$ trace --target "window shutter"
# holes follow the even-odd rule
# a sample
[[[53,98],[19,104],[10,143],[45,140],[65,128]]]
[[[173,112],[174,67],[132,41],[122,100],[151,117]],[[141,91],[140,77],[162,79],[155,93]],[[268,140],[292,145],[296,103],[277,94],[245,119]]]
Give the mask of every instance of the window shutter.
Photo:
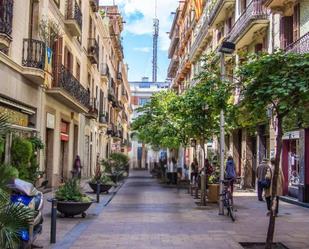
[[[280,22],[280,44],[282,49],[284,49],[290,44],[293,42],[293,16],[282,16]]]
[[[53,67],[53,86],[57,86],[58,85],[59,75],[61,71],[62,59],[62,49],[63,39],[62,37],[58,37],[57,41],[54,44],[54,57],[52,65]]]
[[[293,19],[293,41],[295,41],[299,39],[300,35],[300,29],[299,31],[300,25],[300,5],[299,3],[294,6]]]

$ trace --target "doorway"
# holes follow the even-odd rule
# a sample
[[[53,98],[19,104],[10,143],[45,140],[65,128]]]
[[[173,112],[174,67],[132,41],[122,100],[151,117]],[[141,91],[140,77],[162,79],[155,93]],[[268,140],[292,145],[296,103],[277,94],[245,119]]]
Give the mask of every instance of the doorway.
[[[47,128],[46,130],[45,147],[45,178],[48,182],[48,184],[46,184],[50,187],[53,186],[53,152],[54,134],[54,130],[52,129]]]

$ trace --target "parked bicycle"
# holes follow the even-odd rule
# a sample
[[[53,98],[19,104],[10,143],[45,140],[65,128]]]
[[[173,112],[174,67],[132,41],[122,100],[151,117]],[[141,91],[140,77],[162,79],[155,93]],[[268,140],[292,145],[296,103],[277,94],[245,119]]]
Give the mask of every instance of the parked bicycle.
[[[234,223],[235,219],[235,211],[233,205],[233,199],[231,191],[231,184],[233,184],[233,179],[229,180],[221,180],[220,182],[224,183],[223,184],[223,190],[221,194],[220,195],[221,199],[219,200],[223,202],[223,206],[227,209],[227,215],[231,218]]]

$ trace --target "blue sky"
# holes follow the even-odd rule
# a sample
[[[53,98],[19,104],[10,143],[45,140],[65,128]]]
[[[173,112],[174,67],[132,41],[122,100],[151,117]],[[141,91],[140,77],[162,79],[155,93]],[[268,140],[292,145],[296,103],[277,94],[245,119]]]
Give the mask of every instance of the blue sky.
[[[155,15],[155,0],[115,0],[114,3],[120,6],[120,10],[126,22],[124,25],[123,40],[125,59],[129,66],[129,81],[134,81],[139,80],[144,76],[152,78],[152,47],[153,19]],[[178,4],[178,0],[157,0],[157,16],[160,21],[160,27],[158,51],[158,81],[165,81],[167,73],[167,69],[169,62],[167,56],[167,52],[169,44],[168,34],[166,34],[170,29],[171,24],[173,17],[170,13],[176,10]],[[100,5],[106,5],[113,4],[113,0],[100,0]]]

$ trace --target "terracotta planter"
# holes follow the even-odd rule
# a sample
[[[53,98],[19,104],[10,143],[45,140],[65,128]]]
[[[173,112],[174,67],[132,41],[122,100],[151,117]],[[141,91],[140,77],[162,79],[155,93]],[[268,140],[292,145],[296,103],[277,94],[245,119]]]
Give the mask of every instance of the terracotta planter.
[[[83,218],[87,216],[86,215],[85,211],[91,206],[92,202],[74,202],[58,201],[57,204],[57,210],[65,217],[73,217],[77,215],[81,215]]]
[[[112,186],[113,185],[110,185],[100,184],[100,193],[108,192]],[[95,183],[90,182],[88,183],[92,190],[96,193],[97,191],[97,184]]]
[[[208,202],[213,203],[218,203],[219,199],[219,191],[220,185],[218,184],[209,184],[208,187]]]

